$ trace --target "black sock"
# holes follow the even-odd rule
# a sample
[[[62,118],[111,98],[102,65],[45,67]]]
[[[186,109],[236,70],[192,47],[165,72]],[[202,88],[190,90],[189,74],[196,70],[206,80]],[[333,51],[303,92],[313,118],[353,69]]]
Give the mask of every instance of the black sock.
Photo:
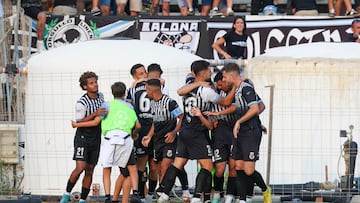
[[[224,180],[224,176],[218,177],[215,175],[213,176],[214,186],[214,190],[218,192],[222,192],[223,190]]]
[[[254,188],[254,181],[252,177],[251,176],[247,176],[247,190],[246,195],[249,196],[253,196]]]
[[[76,183],[69,182],[71,181],[69,180],[68,180],[66,188],[66,192],[71,193],[72,190]]]
[[[237,194],[240,198],[240,200],[246,200],[247,183],[247,176],[243,170],[237,170],[237,175],[236,188]]]
[[[179,171],[178,176],[180,182],[182,186],[182,190],[188,190],[189,188],[188,183],[188,179],[187,174],[185,170],[186,169],[183,169]]]
[[[196,183],[194,193],[194,197],[196,198],[200,198],[203,191],[204,193],[204,201],[208,200],[206,199],[205,198],[209,195],[210,198],[211,187],[212,183],[211,185],[212,176],[211,178],[211,172],[203,168],[202,168],[197,175],[196,179]],[[208,192],[209,194],[207,194]]]
[[[133,190],[133,196],[139,196],[139,191],[137,190]]]
[[[91,189],[87,188],[82,187],[81,192],[81,199],[86,200],[87,197],[90,191],[90,190]]]
[[[212,176],[211,172],[204,169],[207,173],[206,178],[204,182],[205,182],[204,193],[204,202],[209,201],[210,201],[212,186]]]
[[[149,187],[148,191],[149,195],[153,195],[155,191],[157,184],[157,180],[153,180],[149,179]]]
[[[234,195],[235,197],[236,193],[236,177],[230,177],[229,175],[227,183],[227,190],[226,194]]]
[[[170,165],[168,169],[167,169],[162,182],[161,184],[164,188],[164,193],[168,195],[169,195],[170,192],[175,182],[176,177],[180,170],[175,167],[174,165]]]
[[[252,178],[253,182],[255,182],[257,186],[259,186],[264,193],[267,189],[267,186],[263,179],[261,174],[259,172],[255,170],[253,174],[250,177]]]
[[[110,200],[111,196],[110,198],[110,194],[106,194],[105,196],[106,200]]]
[[[144,171],[138,171],[138,188],[139,196],[142,198],[144,198],[144,191],[145,187],[143,179],[144,179]]]

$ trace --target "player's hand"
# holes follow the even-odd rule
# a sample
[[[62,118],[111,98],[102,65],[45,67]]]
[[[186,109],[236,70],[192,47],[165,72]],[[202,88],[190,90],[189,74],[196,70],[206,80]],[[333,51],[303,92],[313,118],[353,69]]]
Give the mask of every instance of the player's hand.
[[[106,108],[101,108],[97,109],[97,111],[95,112],[95,116],[98,116],[105,115],[107,112]]]
[[[77,122],[72,120],[71,119],[71,123],[73,128],[77,128]]]
[[[217,127],[219,122],[217,121],[219,120],[214,120],[213,123],[214,128],[216,128]]]
[[[133,138],[131,139],[136,140],[139,138],[139,134],[134,134],[133,132],[132,137]]]
[[[232,59],[232,56],[226,53],[223,55],[225,59]]]
[[[264,134],[267,134],[267,128],[263,125],[261,125],[261,129]]]
[[[171,132],[170,132],[166,134],[165,137],[165,143],[173,143],[176,137],[176,134]]]
[[[144,136],[141,142],[143,143],[141,144],[145,147],[148,147],[149,144],[151,139],[150,136]]]
[[[147,78],[142,78],[138,80],[132,82],[131,87],[134,88],[137,84],[142,82],[147,81]]]
[[[165,80],[162,78],[158,79],[160,80],[161,86],[165,86]]]
[[[198,107],[192,107],[191,110],[192,115],[196,116],[197,117],[201,116],[202,114],[202,113]]]
[[[218,112],[214,112],[207,111],[203,112],[204,115],[209,116],[217,116],[220,114]]]
[[[238,120],[235,124],[233,130],[234,139],[235,137],[236,139],[238,135],[238,131],[240,130],[240,121]]]

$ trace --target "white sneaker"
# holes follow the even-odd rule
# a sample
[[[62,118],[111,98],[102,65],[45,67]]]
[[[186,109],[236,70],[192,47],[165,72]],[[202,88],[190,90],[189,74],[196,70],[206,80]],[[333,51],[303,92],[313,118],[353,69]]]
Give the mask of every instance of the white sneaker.
[[[349,10],[351,11],[346,11],[345,15],[347,16],[356,15],[357,13],[358,12],[353,9]]]
[[[190,202],[191,200],[192,195],[190,194],[189,190],[184,190],[182,196],[182,200],[185,202]]]
[[[230,195],[225,195],[225,202],[223,203],[233,203],[234,197],[235,196],[228,194]]]
[[[44,44],[44,42],[40,40],[37,40],[37,46],[36,44],[37,48],[37,51],[40,53],[46,50]]]
[[[201,199],[199,198],[192,198],[190,202],[191,203],[202,203]]]
[[[214,8],[210,10],[209,16],[221,16],[222,14],[223,13],[219,12],[218,8]]]
[[[226,14],[228,15],[226,16],[234,16],[234,10],[233,12],[232,8],[227,8]]]
[[[147,194],[144,200],[145,203],[152,203],[153,195],[151,195]]]
[[[91,14],[94,16],[101,16],[102,15],[102,11],[98,8],[96,7],[91,9]]]
[[[160,197],[158,198],[157,203],[165,203],[169,202],[169,196],[167,195],[168,194],[162,193]]]

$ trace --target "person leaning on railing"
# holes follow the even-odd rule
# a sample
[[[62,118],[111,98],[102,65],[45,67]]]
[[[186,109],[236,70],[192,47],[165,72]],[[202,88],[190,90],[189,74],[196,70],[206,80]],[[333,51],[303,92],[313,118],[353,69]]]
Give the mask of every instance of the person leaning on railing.
[[[24,10],[25,15],[26,15],[36,20],[37,20],[37,25],[36,29],[37,35],[37,46],[38,52],[44,51],[45,49],[44,43],[43,40],[43,34],[45,26],[46,18],[46,14],[41,8],[41,0],[22,0],[21,3],[21,5]]]
[[[240,58],[245,59],[245,51],[247,47],[247,43],[246,43],[248,36],[245,32],[246,28],[246,23],[244,17],[237,16],[234,20],[232,26],[232,30],[228,32],[223,36],[216,40],[214,44],[212,46],[217,52],[218,53],[226,59],[238,59]],[[225,44],[225,49],[221,48]]]

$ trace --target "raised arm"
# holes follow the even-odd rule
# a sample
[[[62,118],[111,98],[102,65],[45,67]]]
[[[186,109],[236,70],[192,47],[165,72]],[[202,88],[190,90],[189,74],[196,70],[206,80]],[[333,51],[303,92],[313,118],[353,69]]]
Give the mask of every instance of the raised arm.
[[[210,84],[208,82],[198,81],[200,82],[195,82],[188,84],[187,84],[183,86],[179,89],[178,90],[177,92],[179,96],[183,96],[187,94],[192,90],[195,88],[199,87],[200,86],[210,87]]]

